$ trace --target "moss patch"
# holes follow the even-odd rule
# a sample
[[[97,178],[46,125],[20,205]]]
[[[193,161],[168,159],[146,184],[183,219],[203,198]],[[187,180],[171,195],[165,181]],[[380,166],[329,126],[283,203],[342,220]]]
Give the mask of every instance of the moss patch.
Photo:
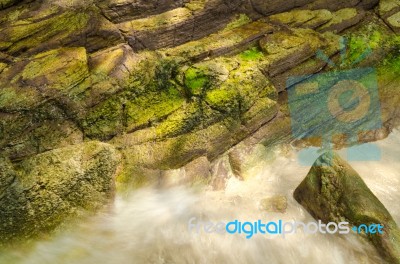
[[[56,16],[50,16],[49,18],[37,21],[23,20],[14,22],[8,27],[0,32],[1,36],[0,47],[1,50],[6,50],[11,53],[16,53],[22,50],[30,49],[38,46],[41,44],[50,40],[62,42],[71,37],[71,35],[81,32],[86,26],[90,17],[90,13],[86,12],[66,12]]]
[[[251,22],[252,20],[245,14],[240,14],[234,18],[235,19],[230,22],[230,24],[229,22],[225,28],[225,30],[229,30],[240,27],[241,26],[245,25]]]
[[[253,47],[253,48],[246,50],[241,53],[240,54],[240,58],[243,60],[247,61],[260,59],[264,57],[264,55],[262,51],[257,47]]]
[[[194,68],[192,67],[185,71],[185,85],[189,90],[192,95],[199,95],[202,91],[202,89],[206,87],[209,82],[209,79],[204,72],[200,69]]]

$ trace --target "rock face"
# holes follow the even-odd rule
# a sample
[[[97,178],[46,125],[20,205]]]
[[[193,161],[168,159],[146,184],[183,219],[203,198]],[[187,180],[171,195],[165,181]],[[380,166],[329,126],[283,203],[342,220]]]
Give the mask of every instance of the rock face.
[[[86,210],[92,211],[99,209],[108,204],[114,193],[114,178],[119,161],[119,155],[112,146],[97,142],[89,142],[84,144],[72,146],[51,151],[23,160],[17,164],[12,164],[7,160],[0,160],[0,167],[1,186],[0,193],[0,229],[1,243],[8,243],[13,240],[32,237],[51,230],[64,221],[74,216],[78,216]]]
[[[0,3],[0,10],[3,9],[4,9],[13,5],[19,2],[21,2],[21,0],[1,0]]]
[[[389,131],[398,124],[400,91],[400,60],[398,54],[400,40],[397,34],[398,0],[333,1],[329,0],[306,1],[216,0],[118,0],[66,1],[30,0],[22,1],[2,0],[0,4],[0,155],[9,164],[0,167],[2,192],[9,189],[8,181],[14,178],[12,169],[27,160],[44,155],[54,155],[58,149],[71,148],[95,140],[109,144],[116,148],[122,157],[116,181],[120,185],[138,186],[149,181],[157,181],[164,171],[175,171],[189,164],[189,170],[204,176],[217,189],[223,189],[227,179],[231,174],[241,177],[244,159],[232,153],[230,161],[235,167],[232,174],[229,159],[217,163],[219,156],[254,134],[251,145],[261,143],[267,147],[279,142],[292,140],[290,130],[290,119],[286,94],[289,88],[286,81],[290,76],[307,75],[334,70],[331,64],[337,64],[339,70],[346,70],[352,67],[374,66],[378,74],[379,92],[381,100],[383,129]],[[341,61],[338,41],[342,35],[348,38],[347,62]],[[357,60],[365,50],[365,46],[371,46],[371,55],[361,63]],[[315,55],[319,52],[326,54],[326,61]],[[73,176],[67,174],[58,178],[60,182]],[[199,166],[192,166],[199,157],[202,161]],[[197,176],[189,175],[188,180]],[[365,140],[375,140],[367,136]]]
[[[400,263],[400,232],[395,222],[385,207],[370,190],[358,174],[343,160],[336,154],[332,152],[327,152],[319,157],[315,162],[308,174],[301,184],[297,187],[294,193],[295,199],[316,219],[321,220],[326,223],[346,221],[355,226],[363,224],[382,224],[384,227],[384,234],[368,234],[368,238],[385,258],[392,263]]]

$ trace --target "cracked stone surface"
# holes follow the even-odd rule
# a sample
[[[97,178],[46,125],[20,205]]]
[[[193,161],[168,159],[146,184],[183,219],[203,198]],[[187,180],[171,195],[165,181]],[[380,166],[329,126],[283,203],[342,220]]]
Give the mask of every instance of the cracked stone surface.
[[[314,1],[208,0],[155,1],[133,0],[55,1],[36,0],[16,1],[0,1],[0,155],[8,164],[0,167],[1,193],[11,187],[9,168],[44,155],[52,156],[58,150],[82,145],[92,141],[100,141],[111,146],[122,156],[116,171],[116,182],[118,186],[130,185],[137,186],[156,180],[162,170],[178,169],[195,160],[206,159],[211,163],[237,144],[251,137],[254,144],[263,144],[267,147],[279,142],[292,142],[286,92],[286,80],[289,76],[307,75],[334,70],[332,66],[315,55],[320,50],[342,70],[349,69],[369,45],[372,53],[356,67],[373,66],[377,69],[384,130],[389,131],[398,125],[400,91],[399,84],[400,68],[398,26],[399,5],[397,0],[378,0],[346,1],[318,0]],[[348,39],[347,61],[341,61],[339,39],[342,35]],[[224,180],[214,178],[213,173],[206,174],[210,178],[204,182],[218,182],[218,189],[222,189]],[[365,141],[375,140],[375,136],[366,137]],[[28,222],[20,220],[21,226]]]

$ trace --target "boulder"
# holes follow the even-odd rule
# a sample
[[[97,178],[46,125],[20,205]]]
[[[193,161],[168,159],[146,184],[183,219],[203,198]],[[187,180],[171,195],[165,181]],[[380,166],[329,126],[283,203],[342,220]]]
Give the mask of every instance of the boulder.
[[[82,215],[86,212],[97,210],[108,204],[114,193],[114,178],[119,162],[119,155],[111,145],[97,142],[88,142],[83,144],[71,146],[54,150],[22,160],[18,163],[12,164],[6,159],[0,159],[0,243],[7,243],[20,239],[25,239],[37,236],[43,233],[50,232],[60,224],[73,217]]]
[[[321,220],[326,223],[347,221],[354,226],[376,224],[382,224],[384,227],[384,234],[370,234],[366,235],[382,256],[391,263],[400,263],[400,232],[395,222],[390,214],[385,207],[372,192],[354,169],[334,152],[326,152],[319,157],[315,162],[306,177],[296,189],[294,193],[294,198],[316,219]]]

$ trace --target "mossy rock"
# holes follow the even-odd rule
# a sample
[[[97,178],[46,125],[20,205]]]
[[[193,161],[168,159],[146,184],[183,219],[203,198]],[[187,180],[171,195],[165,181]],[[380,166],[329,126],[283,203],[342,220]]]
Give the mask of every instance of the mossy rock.
[[[90,17],[90,14],[86,12],[78,12],[68,11],[55,16],[47,13],[43,19],[35,22],[28,19],[20,21],[12,22],[11,25],[0,31],[1,40],[0,43],[0,50],[6,51],[9,53],[14,54],[26,50],[38,47],[43,43],[54,41],[65,41],[78,32],[82,32],[86,27]]]
[[[333,152],[326,152],[319,157],[315,162],[306,177],[296,189],[294,193],[294,198],[316,219],[321,220],[325,223],[347,221],[352,225],[358,226],[362,224],[380,224],[384,226],[384,234],[368,234],[367,237],[374,245],[382,256],[392,263],[400,263],[400,232],[395,222],[390,214],[384,206],[371,191],[358,174],[350,165]]]
[[[7,66],[7,64],[5,63],[0,62],[0,74]]]
[[[392,28],[398,33],[400,32],[400,12],[398,12],[393,15],[387,18],[387,21]]]
[[[22,1],[23,0],[0,0],[0,10],[7,8],[18,3]]]
[[[355,8],[344,8],[332,13],[332,19],[328,22],[317,28],[318,31],[324,32],[328,31],[333,32],[335,33],[340,32],[344,29],[356,24],[361,20],[364,15],[363,11]]]
[[[190,94],[191,95],[201,95],[205,88],[206,89],[209,84],[209,77],[201,69],[192,67],[188,69],[187,69],[184,76],[184,83]]]
[[[192,17],[192,13],[190,9],[184,7],[175,9],[159,14],[155,15],[145,18],[138,19],[125,22],[119,24],[118,27],[121,31],[126,33],[134,31],[152,31],[174,25],[183,22],[191,17]]]
[[[8,112],[13,111],[29,110],[49,100],[64,96],[73,97],[83,91],[79,85],[83,80],[89,76],[86,52],[85,48],[61,48],[40,53],[34,56],[16,63],[7,68],[0,77],[1,82],[0,87],[0,108]]]
[[[215,57],[231,53],[237,53],[238,50],[251,46],[255,39],[261,38],[264,34],[272,33],[273,27],[271,24],[260,21],[254,21],[256,22],[243,23],[243,25],[229,25],[224,29],[199,40],[192,41],[173,48],[163,49],[162,52],[166,57],[177,57],[181,58],[182,62],[198,61],[208,57]]]
[[[324,24],[330,21],[333,17],[332,13],[329,10],[323,9],[319,10],[295,10],[287,12],[276,14],[269,17],[271,21],[283,23],[288,25],[292,27],[315,28]]]
[[[2,198],[0,204],[0,232],[1,236],[0,243],[8,243],[18,240],[24,240],[50,232],[60,224],[75,217],[84,215],[86,211],[93,211],[105,207],[114,195],[114,175],[120,160],[119,155],[113,147],[107,144],[96,142],[89,142],[84,144],[72,146],[51,151],[24,160],[14,165],[1,161],[2,178],[6,177],[10,183],[11,178],[13,183],[2,189]]]
[[[126,131],[129,132],[147,127],[166,117],[181,107],[185,101],[184,97],[175,87],[171,87],[167,90],[163,91],[151,91],[138,96],[130,92],[126,92],[114,95],[103,103],[91,109],[89,113],[81,121],[82,125],[87,136],[93,138],[106,139]]]
[[[398,0],[381,0],[380,2],[379,0],[379,5],[378,12],[379,10],[379,15],[383,17],[387,17],[389,15],[393,14],[393,10],[395,12],[400,10],[400,1]]]

